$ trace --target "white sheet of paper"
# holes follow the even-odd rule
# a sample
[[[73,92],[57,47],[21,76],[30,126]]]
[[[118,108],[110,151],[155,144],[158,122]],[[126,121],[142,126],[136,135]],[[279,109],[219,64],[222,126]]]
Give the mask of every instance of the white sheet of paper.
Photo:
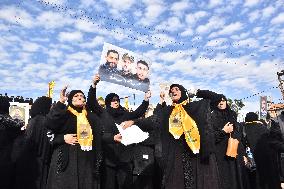
[[[122,141],[120,142],[126,146],[131,144],[143,142],[145,140],[149,137],[149,133],[147,132],[143,132],[137,125],[133,125],[124,130],[121,128],[123,127],[117,124],[116,125],[119,131],[122,136]]]

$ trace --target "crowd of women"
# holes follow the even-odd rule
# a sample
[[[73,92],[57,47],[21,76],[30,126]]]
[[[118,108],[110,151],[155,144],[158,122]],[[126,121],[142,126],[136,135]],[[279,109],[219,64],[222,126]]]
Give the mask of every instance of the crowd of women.
[[[284,150],[284,113],[266,123],[259,121],[257,114],[250,112],[246,115],[245,122],[240,124],[237,120],[237,114],[231,110],[224,95],[207,90],[197,90],[195,94],[199,100],[191,101],[186,89],[181,84],[172,84],[169,91],[173,104],[165,104],[165,94],[160,92],[160,102],[156,107],[152,115],[147,112],[151,95],[150,91],[146,92],[143,102],[135,111],[130,112],[121,106],[119,95],[110,92],[105,99],[105,107],[101,106],[96,99],[97,83],[101,80],[98,74],[93,79],[87,97],[82,90],[73,90],[66,95],[66,86],[61,92],[59,101],[54,105],[49,97],[40,97],[33,104],[30,111],[30,120],[25,130],[21,129],[25,125],[21,120],[13,119],[9,116],[9,102],[4,97],[0,97],[0,189],[142,189],[276,189],[281,189],[280,153]],[[149,133],[149,138],[138,144],[125,145],[121,143],[122,137],[116,125],[120,125],[124,129],[136,125],[144,131]]]

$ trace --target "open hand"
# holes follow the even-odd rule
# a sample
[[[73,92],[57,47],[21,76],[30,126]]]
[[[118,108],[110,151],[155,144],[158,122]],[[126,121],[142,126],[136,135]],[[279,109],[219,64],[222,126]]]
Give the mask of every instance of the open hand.
[[[67,85],[65,86],[64,87],[61,91],[60,93],[60,97],[59,101],[64,104],[66,102],[67,98],[66,91],[68,87]]]
[[[75,134],[66,134],[65,133],[64,138],[65,143],[72,145],[74,145],[78,143],[77,135]]]

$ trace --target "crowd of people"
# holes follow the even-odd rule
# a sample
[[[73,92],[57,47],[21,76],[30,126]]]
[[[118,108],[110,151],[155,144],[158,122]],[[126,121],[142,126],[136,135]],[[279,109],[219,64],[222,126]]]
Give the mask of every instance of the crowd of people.
[[[149,107],[150,91],[146,92],[144,99],[139,107],[134,111],[129,111],[121,106],[119,96],[114,93],[110,93],[105,97],[104,104],[98,103],[103,100],[96,97],[97,83],[101,80],[98,74],[93,77],[87,96],[80,90],[73,90],[66,95],[67,86],[61,91],[59,101],[53,104],[51,99],[47,97],[39,97],[31,106],[29,123],[24,127],[24,121],[9,116],[9,99],[4,96],[0,97],[0,189],[167,189],[281,189],[281,160],[280,155],[284,150],[284,110],[277,118],[272,118],[267,122],[260,121],[257,114],[253,112],[247,113],[243,123],[237,122],[237,113],[230,109],[225,96],[208,90],[198,90],[193,93],[199,100],[191,101],[187,90],[180,84],[172,84],[168,92],[172,99],[173,104],[166,104],[164,91],[160,93],[160,102],[152,112]],[[126,145],[122,144],[123,135],[118,130],[117,124],[126,129],[135,125],[145,132],[149,132],[149,137],[141,143]]]

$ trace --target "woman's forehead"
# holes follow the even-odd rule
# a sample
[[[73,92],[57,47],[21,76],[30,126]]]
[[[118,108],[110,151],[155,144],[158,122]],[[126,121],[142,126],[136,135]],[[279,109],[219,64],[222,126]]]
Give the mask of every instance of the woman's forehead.
[[[80,96],[78,95],[83,96],[84,96],[84,94],[80,92],[77,93],[73,96]]]

